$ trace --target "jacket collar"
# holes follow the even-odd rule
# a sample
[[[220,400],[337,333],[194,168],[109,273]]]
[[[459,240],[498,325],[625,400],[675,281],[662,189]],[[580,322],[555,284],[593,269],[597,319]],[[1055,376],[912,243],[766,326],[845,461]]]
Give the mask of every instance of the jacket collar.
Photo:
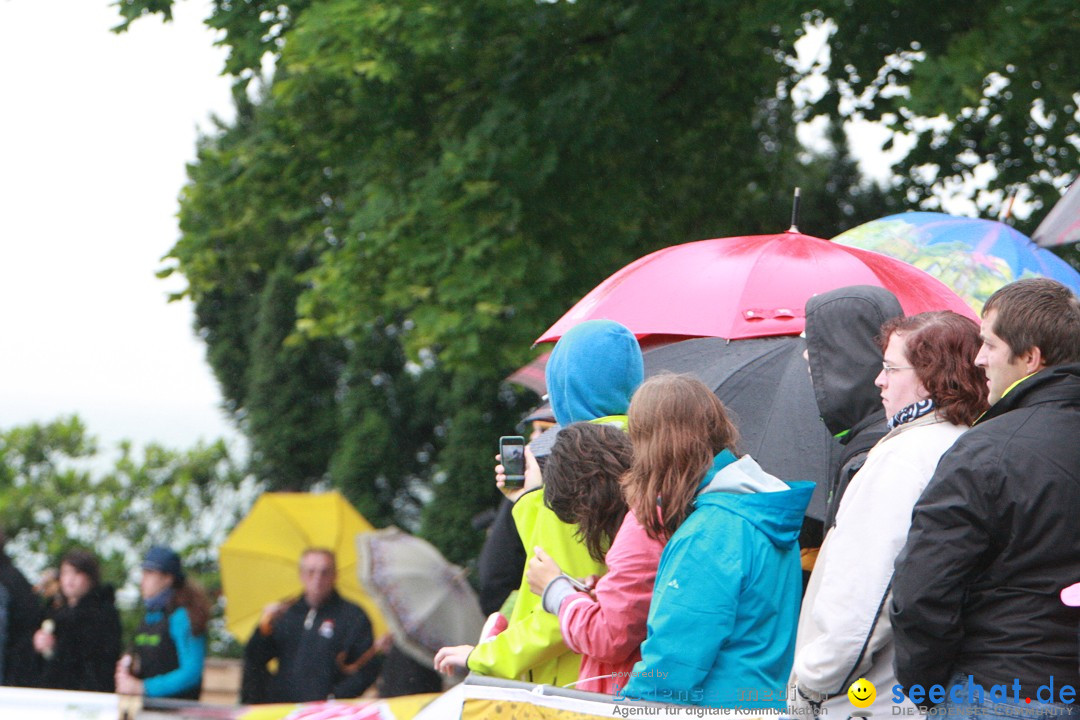
[[[948,421],[936,411],[935,412],[922,416],[911,421],[895,427],[890,430],[881,441],[892,438],[910,429],[934,424],[947,423]]]
[[[729,449],[725,449],[715,456],[712,464],[699,484],[697,491],[699,493],[706,488],[720,471],[729,465],[737,461],[735,456]]]
[[[1015,385],[981,416],[975,421],[977,425],[1016,409],[1046,403],[1065,403],[1080,409],[1080,362],[1050,367],[1025,378]]]
[[[300,595],[297,602],[298,605],[305,609],[314,609],[319,612],[321,612],[335,605],[339,601],[340,596],[336,588],[334,588],[320,606],[312,608],[307,602],[303,594]]]

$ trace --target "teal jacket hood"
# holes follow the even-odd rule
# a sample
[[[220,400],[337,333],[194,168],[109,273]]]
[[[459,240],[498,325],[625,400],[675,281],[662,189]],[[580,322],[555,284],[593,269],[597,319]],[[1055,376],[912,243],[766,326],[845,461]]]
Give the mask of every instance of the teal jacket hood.
[[[635,665],[623,694],[627,697],[716,707],[785,709],[784,694],[793,661],[802,583],[798,537],[803,512],[810,499],[813,483],[786,483],[764,472],[749,456],[737,459],[728,451],[716,457],[695,500],[696,506],[665,545],[657,570],[649,612],[647,637],[641,647],[642,660]]]
[[[784,482],[766,472],[748,455],[738,459],[728,450],[723,450],[716,458],[702,481],[699,493],[695,500],[695,507],[710,505],[723,508],[745,519],[764,534],[774,546],[784,548],[797,541],[814,486],[814,482],[804,481]]]
[[[550,402],[557,422],[564,427],[574,422],[589,421],[612,415],[626,415],[632,395],[644,378],[642,354],[637,340],[631,331],[619,323],[608,320],[589,320],[573,327],[558,341],[547,363],[545,373]]]

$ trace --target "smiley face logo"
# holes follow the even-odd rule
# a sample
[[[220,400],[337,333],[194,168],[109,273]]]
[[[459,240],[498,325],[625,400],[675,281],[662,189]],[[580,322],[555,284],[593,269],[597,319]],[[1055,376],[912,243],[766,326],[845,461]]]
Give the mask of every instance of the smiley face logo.
[[[858,708],[866,708],[870,706],[876,698],[876,690],[875,686],[864,678],[860,678],[849,687],[848,696],[851,703]]]

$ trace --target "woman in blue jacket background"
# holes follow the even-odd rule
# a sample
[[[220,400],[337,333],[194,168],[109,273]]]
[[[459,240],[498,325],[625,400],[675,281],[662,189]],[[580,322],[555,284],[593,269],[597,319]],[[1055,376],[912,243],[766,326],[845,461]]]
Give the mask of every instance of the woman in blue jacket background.
[[[145,606],[145,614],[135,636],[131,653],[120,660],[116,673],[116,691],[123,694],[198,700],[201,691],[203,668],[207,645],[206,628],[210,613],[210,603],[203,590],[185,575],[178,555],[171,548],[156,546],[149,550],[143,562],[140,590]]]
[[[764,472],[750,456],[736,457],[737,431],[718,398],[698,379],[683,375],[660,375],[647,380],[634,395],[629,410],[629,430],[634,449],[632,466],[623,482],[629,503],[651,537],[667,540],[658,570],[641,659],[621,693],[628,697],[681,704],[746,708],[785,708],[785,687],[792,662],[802,585],[798,535],[814,483],[786,483]]]

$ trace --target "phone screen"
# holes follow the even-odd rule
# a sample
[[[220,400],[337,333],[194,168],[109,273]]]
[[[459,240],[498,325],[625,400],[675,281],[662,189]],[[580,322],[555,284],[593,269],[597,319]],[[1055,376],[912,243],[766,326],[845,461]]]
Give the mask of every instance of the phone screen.
[[[505,487],[518,488],[523,487],[524,481],[525,464],[524,451],[525,442],[523,436],[502,436],[499,442],[499,452],[506,477]]]

